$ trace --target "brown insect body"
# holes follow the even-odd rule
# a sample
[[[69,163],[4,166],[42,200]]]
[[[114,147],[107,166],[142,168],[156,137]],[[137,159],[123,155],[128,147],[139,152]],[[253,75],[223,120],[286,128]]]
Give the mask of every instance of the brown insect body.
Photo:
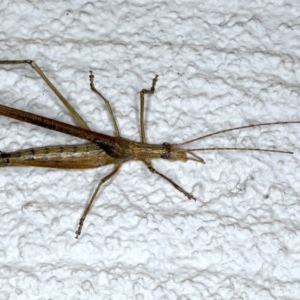
[[[215,135],[231,131],[251,128],[261,126],[292,124],[299,124],[300,121],[281,121],[277,122],[253,124],[232,128],[226,129],[202,136],[186,142],[175,144],[150,144],[146,143],[144,124],[144,95],[154,93],[158,75],[153,79],[151,88],[141,90],[140,95],[140,118],[141,142],[126,139],[121,136],[109,102],[94,86],[94,77],[91,71],[90,76],[90,84],[92,91],[96,93],[104,102],[113,122],[115,132],[115,136],[111,136],[90,130],[85,122],[69,103],[54,86],[34,61],[28,60],[0,60],[0,64],[5,65],[28,64],[39,74],[54,93],[69,111],[76,122],[78,126],[67,124],[59,121],[6,106],[0,104],[0,115],[5,116],[81,138],[90,142],[84,144],[40,147],[11,152],[0,152],[0,166],[31,166],[55,168],[81,169],[86,168],[95,168],[110,164],[114,165],[113,170],[107,175],[100,180],[85,209],[79,222],[78,228],[76,232],[76,239],[81,233],[84,221],[89,211],[102,184],[115,175],[123,163],[130,160],[141,160],[151,172],[158,175],[166,180],[189,199],[196,199],[193,195],[189,193],[171,179],[154,168],[151,164],[151,160],[159,158],[173,161],[177,160],[182,161],[192,160],[200,163],[204,163],[203,159],[195,154],[194,151],[233,150],[275,152],[292,154],[291,151],[273,149],[251,148],[239,148],[235,147],[229,148],[192,148],[186,149],[181,146]]]
[[[53,146],[32,148],[18,151],[0,154],[0,166],[33,166],[37,167],[60,168],[78,169],[87,168],[96,168],[104,165],[113,163],[114,159],[109,156],[100,146],[94,143],[84,143],[86,144],[74,145]]]
[[[117,163],[122,163],[129,160],[140,160],[162,158],[173,160],[187,160],[188,158],[185,152],[178,152],[176,147],[166,144],[159,145],[157,144],[150,144],[133,141],[120,137],[114,137],[82,128],[34,114],[5,106],[0,104],[0,114],[12,118],[71,135],[92,141],[92,143],[87,143],[80,145],[69,145],[40,147],[23,150],[7,153],[2,152],[0,155],[0,166],[33,166],[59,168],[96,168],[105,165]]]

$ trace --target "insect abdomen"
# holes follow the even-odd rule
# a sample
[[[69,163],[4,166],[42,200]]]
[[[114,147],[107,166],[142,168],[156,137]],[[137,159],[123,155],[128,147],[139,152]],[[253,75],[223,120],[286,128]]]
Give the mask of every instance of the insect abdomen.
[[[94,168],[113,163],[113,159],[95,143],[85,143],[87,144],[75,145],[70,145],[54,146],[35,148],[27,149],[8,153],[2,152],[0,154],[0,166],[34,166],[56,168],[70,168],[75,169],[90,168]]]

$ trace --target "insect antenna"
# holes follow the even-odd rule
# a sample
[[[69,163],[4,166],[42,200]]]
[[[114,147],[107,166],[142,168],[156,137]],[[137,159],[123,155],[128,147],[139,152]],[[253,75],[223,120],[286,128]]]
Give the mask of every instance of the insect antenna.
[[[264,148],[253,148],[245,147],[247,148],[233,147],[207,147],[203,148],[197,148],[177,149],[176,151],[180,152],[184,152],[194,157],[189,157],[189,160],[193,160],[204,164],[204,160],[196,155],[193,151],[250,151],[267,152],[280,153],[289,154],[293,154],[293,152],[289,150],[274,149]],[[270,122],[253,124],[236,127],[225,129],[201,136],[195,138],[184,142],[180,143],[173,144],[173,146],[180,146],[189,144],[199,140],[203,140],[210,137],[222,134],[228,132],[258,127],[277,125],[300,124],[300,121],[278,121],[276,122]]]
[[[197,148],[181,149],[175,150],[178,152],[185,152],[197,158],[192,159],[191,157],[190,160],[200,161],[201,163],[205,163],[204,162],[202,159],[192,152],[193,151],[239,151],[252,151],[265,152],[282,153],[287,154],[291,154],[295,153],[289,150],[272,149],[260,148],[249,148],[229,147],[208,147],[206,148]]]
[[[172,144],[175,146],[180,146],[188,144],[196,141],[205,139],[209,137],[214,136],[228,132],[235,131],[243,129],[247,129],[257,127],[270,126],[277,125],[298,124],[300,124],[300,121],[279,121],[277,122],[270,122],[253,124],[236,127],[225,129],[208,134],[180,143]],[[245,149],[246,151],[246,148],[226,148],[228,149],[215,148],[215,150],[240,150]],[[264,150],[263,150],[253,149],[253,151],[270,151],[266,149]],[[206,149],[202,149],[198,148],[201,150],[205,150]],[[213,148],[209,150],[214,150],[214,148]],[[193,151],[197,151],[195,150],[190,150]]]

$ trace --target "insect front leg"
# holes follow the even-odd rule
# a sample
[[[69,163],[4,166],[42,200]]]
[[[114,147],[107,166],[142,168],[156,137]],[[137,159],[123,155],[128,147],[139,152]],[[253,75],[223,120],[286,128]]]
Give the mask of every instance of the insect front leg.
[[[143,161],[151,173],[157,174],[158,175],[169,182],[171,184],[179,191],[185,195],[189,200],[196,200],[196,198],[190,193],[189,193],[186,191],[180,186],[172,180],[165,175],[161,173],[153,167],[149,161]]]
[[[48,78],[37,64],[32,60],[0,60],[0,65],[12,65],[25,64],[29,64],[38,75],[45,81],[48,86],[63,104],[68,110],[70,113],[72,117],[78,125],[80,127],[85,129],[89,129],[88,125],[86,123],[83,119],[76,111],[73,107],[68,101],[58,90]]]
[[[78,239],[81,233],[84,222],[87,215],[90,210],[93,203],[96,197],[101,186],[112,177],[116,174],[119,169],[121,165],[116,165],[112,171],[107,175],[100,180],[89,201],[86,207],[85,208],[83,213],[80,219],[78,227],[75,233],[76,233],[76,238]]]

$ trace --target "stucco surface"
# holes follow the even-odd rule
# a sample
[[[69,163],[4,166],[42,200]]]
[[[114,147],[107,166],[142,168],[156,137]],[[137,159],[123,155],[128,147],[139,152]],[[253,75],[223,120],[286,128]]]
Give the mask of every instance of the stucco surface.
[[[86,220],[80,240],[74,238],[78,221],[85,205],[99,179],[109,172],[110,167],[78,171],[15,167],[0,169],[0,299],[267,299],[300,299],[300,153],[299,148],[300,126],[289,125],[260,128],[229,133],[194,143],[199,147],[273,147],[295,151],[293,155],[271,153],[232,151],[205,151],[197,153],[206,161],[205,165],[194,163],[154,161],[155,167],[195,195],[198,201],[190,201],[162,179],[152,174],[139,162],[130,162],[104,187]],[[93,69],[96,85],[110,101],[123,136],[139,140],[139,90],[149,86],[155,74],[159,75],[156,94],[147,98],[146,107],[147,140],[154,143],[179,142],[222,129],[259,122],[299,120],[300,92],[300,4],[295,1],[113,1],[109,4],[99,1],[47,1],[32,2],[22,1],[0,1],[0,59],[34,59],[94,130],[112,134],[112,125],[101,101],[89,89],[88,74]],[[75,124],[67,112],[29,66],[7,66],[0,68],[0,103]],[[0,121],[0,150],[5,152],[35,146],[83,142],[68,136],[2,117]]]

